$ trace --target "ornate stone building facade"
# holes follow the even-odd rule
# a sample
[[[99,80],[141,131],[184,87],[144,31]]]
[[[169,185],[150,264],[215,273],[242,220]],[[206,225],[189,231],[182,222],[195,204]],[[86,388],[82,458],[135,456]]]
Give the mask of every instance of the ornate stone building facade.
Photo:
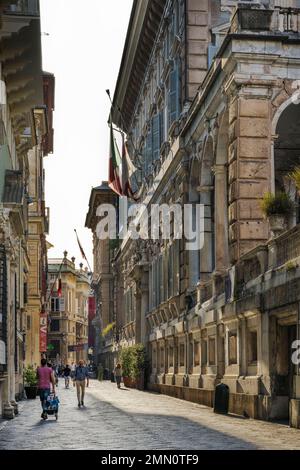
[[[75,258],[67,260],[67,251],[63,259],[49,259],[48,266],[49,281],[48,286],[49,310],[49,316],[50,322],[48,330],[48,357],[57,364],[69,365],[73,362],[78,362],[79,359],[88,360],[88,302],[90,294],[90,280],[87,270],[83,270],[83,266],[81,263],[79,271],[75,266]],[[59,279],[61,279],[61,295],[59,295]]]
[[[53,143],[52,116],[54,108],[54,94],[55,80],[53,75],[48,73],[43,73],[43,79],[44,99],[45,107],[35,110],[36,119],[38,127],[38,142],[36,146],[28,152],[29,175],[28,190],[31,200],[31,202],[28,207],[28,235],[27,246],[30,263],[28,273],[28,281],[26,287],[27,302],[26,325],[25,364],[37,367],[40,362],[41,354],[45,352],[40,341],[40,331],[43,315],[47,313],[46,297],[47,289],[47,247],[46,236],[49,231],[50,211],[45,202],[45,178],[43,160],[48,154],[53,153]]]
[[[126,236],[110,263],[114,270],[114,311],[118,328],[114,347],[118,349],[140,341],[147,346],[151,364],[149,387],[157,391],[212,406],[215,387],[220,382],[227,384],[230,391],[230,412],[262,419],[288,419],[292,426],[299,427],[300,405],[299,368],[292,362],[293,342],[299,338],[300,291],[299,286],[299,195],[288,175],[300,162],[299,152],[300,108],[297,91],[300,87],[300,3],[296,0],[241,2],[225,0],[174,0],[134,2],[114,100],[112,114],[114,123],[127,134],[131,154],[139,171],[132,180],[141,202],[149,210],[155,204],[203,205],[204,217],[200,229],[203,245],[201,250],[187,251],[185,239],[177,239],[172,217],[169,240],[133,240]],[[274,236],[259,203],[268,191],[285,191],[296,204],[282,235]]]
[[[46,254],[46,247],[44,238],[46,217],[44,204],[43,189],[42,155],[51,152],[53,133],[51,122],[53,107],[49,106],[48,97],[53,96],[45,90],[46,76],[42,71],[39,1],[1,1],[0,8],[0,254],[0,408],[0,413],[11,419],[18,410],[16,401],[23,393],[23,363],[25,359],[25,352],[31,348],[30,341],[34,341],[34,356],[32,362],[39,362],[39,343],[40,318],[42,295],[45,290],[46,278],[41,275],[45,274]],[[32,242],[36,235],[39,248],[39,272],[34,272],[36,260],[32,252]],[[37,285],[37,302],[34,312],[28,308],[33,285]],[[38,233],[33,228],[36,222],[42,225]],[[37,338],[31,337],[32,328],[36,329]],[[36,324],[29,322],[27,317],[34,318]]]
[[[98,364],[101,363],[103,367],[108,369],[113,370],[114,366],[114,360],[116,356],[115,337],[116,327],[116,312],[114,304],[115,293],[114,286],[114,272],[112,264],[114,249],[114,244],[108,239],[104,240],[100,240],[97,235],[97,227],[98,221],[97,210],[100,205],[110,204],[113,206],[117,206],[117,197],[109,187],[107,182],[103,182],[100,186],[92,189],[89,204],[89,210],[86,219],[86,227],[91,229],[93,234],[93,274],[92,287],[95,299],[95,317],[92,322],[95,334],[94,339],[94,359]],[[102,336],[102,331],[109,326],[111,324],[111,329],[105,337]],[[122,297],[120,294],[119,298],[121,301]]]

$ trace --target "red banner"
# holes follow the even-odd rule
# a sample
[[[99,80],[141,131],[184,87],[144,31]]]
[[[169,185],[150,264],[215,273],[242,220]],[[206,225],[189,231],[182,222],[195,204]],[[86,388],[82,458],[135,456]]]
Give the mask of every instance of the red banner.
[[[42,353],[47,351],[47,314],[42,314],[41,312],[40,317],[40,352]]]

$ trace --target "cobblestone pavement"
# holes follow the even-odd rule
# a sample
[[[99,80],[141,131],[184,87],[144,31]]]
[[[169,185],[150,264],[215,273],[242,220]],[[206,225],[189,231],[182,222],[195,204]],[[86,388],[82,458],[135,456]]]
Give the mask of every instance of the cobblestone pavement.
[[[50,449],[143,450],[197,450],[206,449],[210,450],[225,449],[300,449],[300,432],[285,425],[269,423],[232,416],[215,415],[210,408],[158,394],[124,389],[118,390],[114,383],[91,381],[85,400],[86,407],[78,410],[75,390],[72,386],[66,391],[62,379],[58,388],[60,403],[59,417],[57,423],[52,416],[45,422],[40,419],[41,412],[39,399],[20,402],[20,415],[11,421],[0,421],[0,449]]]

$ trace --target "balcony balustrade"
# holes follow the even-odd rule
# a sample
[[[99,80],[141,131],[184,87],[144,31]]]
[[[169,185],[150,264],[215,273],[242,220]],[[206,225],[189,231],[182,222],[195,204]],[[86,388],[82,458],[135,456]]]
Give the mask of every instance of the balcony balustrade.
[[[38,0],[20,0],[16,2],[11,4],[6,8],[5,13],[7,15],[25,16],[29,16],[40,17],[39,2]]]

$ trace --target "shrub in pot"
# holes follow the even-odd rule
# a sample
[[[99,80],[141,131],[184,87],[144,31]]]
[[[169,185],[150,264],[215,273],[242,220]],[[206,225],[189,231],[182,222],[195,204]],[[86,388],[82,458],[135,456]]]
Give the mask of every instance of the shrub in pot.
[[[266,193],[263,198],[261,203],[261,207],[264,214],[268,219],[270,224],[270,229],[275,235],[280,233],[286,229],[287,217],[292,213],[294,206],[293,202],[287,194],[282,192],[276,194],[270,193]]]
[[[132,386],[132,379],[131,381],[132,375],[132,363],[133,349],[132,347],[129,347],[122,349],[120,355],[120,361],[122,365],[123,379],[124,384],[127,388]]]
[[[24,387],[26,394],[27,399],[34,399],[36,398],[38,389],[37,385],[37,381],[36,370],[32,367],[34,366],[28,366],[24,371],[24,382],[25,386]]]
[[[103,378],[104,370],[102,365],[99,365],[98,368],[98,377],[97,375],[98,381],[103,381]]]
[[[146,351],[144,345],[140,344],[138,344],[134,346],[134,351],[132,369],[132,373],[134,378],[136,382],[136,385],[138,389],[143,390],[145,389],[145,372],[147,364],[147,360]]]
[[[300,196],[300,166],[299,166],[295,168],[294,169],[289,175],[290,178],[293,182],[294,180],[295,185],[298,190]]]

